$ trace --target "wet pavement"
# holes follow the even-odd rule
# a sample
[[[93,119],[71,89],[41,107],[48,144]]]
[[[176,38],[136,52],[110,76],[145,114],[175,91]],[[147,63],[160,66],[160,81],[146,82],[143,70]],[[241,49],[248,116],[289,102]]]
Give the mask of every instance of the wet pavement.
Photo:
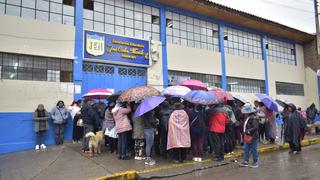
[[[197,167],[195,165],[194,169],[201,168],[206,170],[201,170],[195,171],[190,173],[190,171],[177,170],[174,172],[168,173],[163,173],[160,176],[159,173],[150,175],[141,175],[145,177],[159,176],[166,177],[172,176],[174,177],[164,179],[174,179],[189,180],[200,179],[205,180],[209,179],[230,180],[268,180],[272,179],[277,180],[320,180],[319,170],[320,168],[320,145],[315,145],[304,148],[302,154],[296,155],[292,155],[285,151],[277,151],[272,153],[268,153],[260,155],[260,161],[259,168],[256,169],[240,167],[239,168],[238,163],[232,162],[225,162],[230,164],[228,164],[216,167],[212,167],[212,165],[218,165],[211,162],[211,166],[208,162],[206,166],[205,166]],[[182,175],[174,176],[176,174],[180,174]],[[208,170],[204,168],[208,166]]]
[[[320,179],[317,175],[320,165],[320,145],[313,145],[308,147],[304,147],[302,155],[290,155],[285,151],[277,151],[273,153],[268,153],[261,155],[260,168],[256,169],[243,168],[239,168],[236,163],[232,162],[235,158],[227,159],[222,165],[212,162],[209,158],[202,163],[196,163],[189,160],[183,164],[173,164],[171,160],[157,159],[157,166],[149,166],[140,161],[131,160],[123,161],[118,160],[115,154],[111,154],[104,148],[102,154],[97,157],[91,158],[80,152],[81,147],[80,144],[67,143],[62,146],[49,146],[47,150],[37,152],[33,150],[25,151],[2,155],[0,155],[0,180],[47,179],[66,179],[70,180],[89,179],[94,179],[98,177],[110,175],[129,170],[136,170],[140,176],[146,178],[156,176],[175,176],[170,179],[213,179],[213,176],[219,177],[219,179],[230,179],[234,180],[251,179]]]

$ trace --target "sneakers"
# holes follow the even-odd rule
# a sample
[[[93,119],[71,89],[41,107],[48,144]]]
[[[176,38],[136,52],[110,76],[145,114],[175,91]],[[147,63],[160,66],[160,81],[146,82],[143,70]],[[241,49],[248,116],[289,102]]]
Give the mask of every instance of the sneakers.
[[[35,147],[35,150],[39,150],[40,148],[39,144],[38,146],[37,144]]]
[[[136,155],[134,159],[136,160],[140,160],[138,161],[144,160],[144,157],[137,156]]]
[[[148,157],[145,162],[146,165],[148,165],[152,166],[156,164],[155,160],[151,159],[153,158]]]
[[[47,147],[43,144],[41,144],[40,148],[42,149],[46,149]]]
[[[245,161],[245,162],[240,163],[239,166],[242,167],[248,167],[248,165],[249,167],[248,162]]]
[[[198,162],[202,162],[202,158],[200,157],[195,157],[194,156],[193,161]]]
[[[252,168],[258,168],[259,166],[257,162],[255,163],[254,163],[249,167]]]

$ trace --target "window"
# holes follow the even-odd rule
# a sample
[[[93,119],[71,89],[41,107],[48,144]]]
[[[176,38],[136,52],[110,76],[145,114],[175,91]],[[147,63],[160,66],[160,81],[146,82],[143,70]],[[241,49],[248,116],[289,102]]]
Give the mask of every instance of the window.
[[[108,33],[115,34],[123,35],[131,37],[141,38],[148,39],[160,40],[160,26],[159,9],[137,3],[132,2],[128,0],[109,0],[103,1],[94,1],[93,7],[92,9],[88,8],[84,9],[84,29],[104,31]]]
[[[210,87],[221,87],[221,76],[216,75],[204,74],[187,72],[177,71],[173,71],[169,70],[169,84],[171,85],[175,85],[180,83],[181,81],[191,79],[196,79],[201,81],[205,83]]]
[[[37,19],[38,20],[49,21],[63,24],[74,25],[74,0],[12,0],[2,1],[0,0],[0,14],[6,14],[15,16],[19,16],[27,18]]]
[[[211,51],[219,51],[218,37],[218,33],[213,32],[218,32],[218,28],[217,24],[200,20],[200,19],[185,16],[180,14],[174,13],[167,11],[166,14],[166,22],[167,42],[170,43],[187,46],[190,47],[199,48]],[[201,27],[200,25],[201,22]]]
[[[284,42],[267,37],[266,40],[266,45],[267,57],[268,61],[270,61],[285,64],[294,65],[296,64],[295,59],[296,54],[295,53],[295,49],[294,44],[290,43]]]
[[[291,95],[300,96],[304,96],[304,85],[302,84],[289,83],[283,82],[276,82],[276,91],[277,95]]]
[[[242,78],[231,77],[227,77],[227,90],[232,92],[249,93],[265,93],[265,85],[263,80],[248,79]]]
[[[227,27],[225,27],[224,30],[224,36],[225,52],[231,54],[239,56],[241,56],[252,59],[261,59],[262,61],[262,57],[261,40],[260,35],[255,34]]]
[[[4,53],[0,53],[0,77],[3,79],[11,79],[28,80],[41,81],[72,82],[73,66],[73,61],[69,60],[54,58],[35,56],[15,54]]]

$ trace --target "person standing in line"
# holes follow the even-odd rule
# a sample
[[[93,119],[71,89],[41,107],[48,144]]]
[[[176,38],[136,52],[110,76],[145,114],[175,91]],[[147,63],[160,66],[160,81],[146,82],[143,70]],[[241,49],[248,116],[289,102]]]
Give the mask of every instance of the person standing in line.
[[[93,99],[85,99],[84,102],[84,104],[81,109],[81,113],[83,121],[83,147],[82,145],[83,151],[84,153],[88,154],[90,153],[89,148],[89,144],[88,146],[89,140],[89,139],[85,137],[86,134],[90,132],[94,132],[94,130],[95,116],[94,111],[91,105],[93,101],[91,100]]]
[[[276,125],[276,120],[274,112],[266,107],[263,103],[261,103],[262,107],[261,105],[260,111],[264,113],[266,118],[265,126],[266,138],[267,142],[265,142],[265,144],[269,144],[267,143],[273,144],[275,143],[276,135],[277,134],[276,131],[277,130]]]
[[[238,123],[235,117],[233,110],[231,106],[233,102],[231,101],[226,101],[225,107],[227,114],[228,119],[225,132],[225,145],[224,147],[225,153],[229,154],[233,154],[234,153],[233,151],[236,143],[235,136],[235,128],[234,128],[237,123]]]
[[[189,119],[188,115],[184,109],[184,105],[180,102],[176,102],[173,106],[174,110],[170,116],[168,123],[168,131],[167,146],[167,150],[172,150],[175,163],[183,163],[186,159],[188,147],[189,149],[191,146],[190,130]]]
[[[300,113],[296,110],[296,106],[293,104],[289,104],[288,107],[288,112],[289,110],[285,131],[285,141],[289,143],[290,149],[289,153],[298,154],[301,152],[301,142],[302,136],[301,129],[306,129],[307,127],[306,121],[304,120],[303,119]]]
[[[104,104],[104,99],[99,99],[98,103],[96,103],[96,107],[99,118],[99,122],[101,129],[104,121],[105,114],[104,114],[107,107],[105,103]]]
[[[82,101],[80,100],[77,101],[72,103],[69,109],[70,110],[70,114],[72,118],[73,122],[73,136],[72,134],[73,143],[80,142],[81,139],[83,135],[83,124],[80,124],[82,123],[78,121],[82,121],[81,113]]]
[[[135,160],[144,160],[144,152],[145,140],[144,129],[144,125],[143,118],[141,117],[136,117],[132,112],[132,119],[133,127],[132,140],[133,138],[135,142],[134,146],[135,154]],[[133,111],[134,113],[139,104],[134,104],[133,107]]]
[[[193,161],[200,162],[202,162],[203,150],[204,144],[203,146],[204,140],[204,136],[206,124],[205,124],[207,120],[205,112],[205,107],[201,105],[196,105],[193,110],[190,114],[189,118],[190,122],[191,144],[193,156]]]
[[[36,143],[35,150],[44,149],[46,149],[45,140],[46,133],[48,129],[49,126],[48,125],[49,114],[45,109],[43,104],[39,104],[37,108],[33,114],[34,126],[34,130],[36,134]]]
[[[168,123],[170,116],[172,112],[171,108],[170,110],[170,105],[168,101],[164,101],[161,105],[160,109],[158,113],[159,125],[160,145],[160,153],[162,157],[167,158],[167,149],[166,151],[167,143],[168,125]]]
[[[55,128],[55,141],[56,145],[60,145],[63,144],[64,140],[64,135],[65,127],[67,123],[68,116],[68,112],[63,101],[60,100],[51,112],[51,117],[53,120],[53,121]]]
[[[313,124],[316,116],[318,114],[318,110],[316,108],[315,104],[313,103],[309,106],[311,107],[308,107],[306,111],[308,124]]]
[[[223,102],[219,102],[216,106],[211,107],[208,111],[209,125],[209,131],[210,143],[214,152],[215,156],[213,160],[216,161],[223,161],[224,159],[224,146],[225,140],[224,135],[225,137],[225,131],[228,119],[226,110],[225,110]]]
[[[116,131],[118,135],[118,148],[117,146],[118,154],[118,159],[123,160],[128,160],[129,158],[128,141],[129,133],[132,129],[132,126],[129,119],[128,114],[131,113],[131,109],[130,104],[124,103],[119,103],[112,109],[112,113],[115,121]]]
[[[152,152],[151,153],[154,143],[154,135],[158,133],[157,130],[157,126],[159,123],[155,116],[155,111],[153,110],[146,113],[142,116],[144,125],[144,136],[146,140],[146,147],[145,149],[146,153],[146,157],[145,164],[148,165],[154,165],[156,164],[155,160],[151,158]]]
[[[106,141],[110,142],[109,143],[109,147],[110,153],[113,153],[117,151],[117,140],[118,136],[116,132],[115,123],[114,116],[113,118],[112,110],[115,106],[115,103],[113,102],[111,102],[108,107],[105,111],[105,119],[102,128],[104,132],[105,130]]]
[[[256,114],[255,115],[256,111],[251,105],[252,104],[245,104],[242,109],[242,113],[246,115],[245,116],[246,120],[245,119],[243,131],[245,136],[244,137],[244,151],[243,162],[239,164],[242,167],[248,167],[249,165],[249,156],[250,152],[252,153],[253,157],[253,162],[251,166],[249,167],[253,168],[257,168],[259,167],[258,162],[258,155],[259,157],[258,150],[258,143],[259,135],[258,131],[259,127],[259,119]]]

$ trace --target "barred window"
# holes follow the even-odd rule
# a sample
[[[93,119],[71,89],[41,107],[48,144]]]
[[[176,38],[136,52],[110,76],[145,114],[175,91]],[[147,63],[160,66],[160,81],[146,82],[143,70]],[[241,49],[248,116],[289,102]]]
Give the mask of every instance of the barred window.
[[[74,25],[74,0],[9,0],[6,1],[2,0],[0,3],[0,13],[5,14],[16,16],[47,21],[59,23],[63,24]]]
[[[261,59],[262,61],[262,56],[261,39],[260,35],[255,34],[227,27],[225,27],[224,30],[224,38],[225,52],[231,54],[239,56],[241,56],[252,59]]]
[[[166,26],[167,42],[169,43],[182,45],[190,47],[199,48],[211,51],[219,51],[218,25],[214,23],[203,21],[199,19],[191,17],[186,16],[168,11],[166,13]]]
[[[0,75],[1,79],[9,79],[28,80],[41,81],[72,82],[73,72],[73,61],[64,59],[35,56],[16,54],[4,53],[0,53]]]
[[[220,87],[221,85],[221,76],[208,74],[204,74],[188,72],[176,71],[169,70],[169,84],[172,85],[176,85],[180,83],[182,81],[190,79],[194,79],[199,80],[205,83],[210,87]]]
[[[227,90],[232,92],[249,93],[265,93],[265,85],[264,80],[247,79],[243,78],[229,77],[227,77]]]
[[[289,83],[283,82],[276,82],[276,93],[279,95],[291,95],[300,96],[304,96],[304,85],[302,84]]]
[[[93,8],[87,8],[83,10],[84,28],[91,30],[104,31],[108,33],[122,35],[139,38],[148,39],[160,40],[160,14],[159,9],[126,0],[107,0],[105,1],[94,1],[92,7]]]
[[[284,64],[295,65],[295,55],[296,57],[295,51],[294,44],[281,41],[273,39],[269,37],[267,37],[266,39],[267,45],[266,43],[267,57],[268,61],[270,61]]]

